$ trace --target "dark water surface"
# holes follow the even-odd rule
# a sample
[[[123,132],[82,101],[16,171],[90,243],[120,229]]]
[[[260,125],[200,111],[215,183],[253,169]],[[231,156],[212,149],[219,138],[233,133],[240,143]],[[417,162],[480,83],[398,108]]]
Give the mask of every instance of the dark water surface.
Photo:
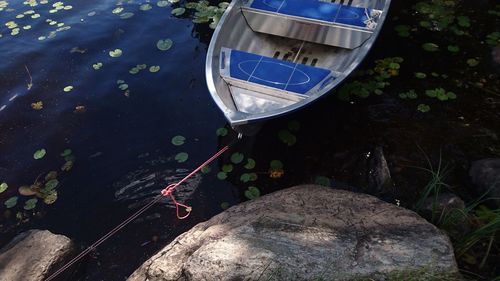
[[[67,235],[84,246],[93,242],[154,196],[161,188],[186,174],[236,136],[217,137],[215,130],[227,124],[209,96],[204,77],[204,63],[210,30],[205,26],[194,26],[188,16],[177,18],[170,14],[172,6],[158,7],[156,1],[130,2],[74,0],[63,3],[72,7],[51,14],[55,0],[32,7],[17,1],[9,2],[0,15],[0,180],[10,187],[1,194],[0,246],[22,230],[40,228]],[[246,170],[238,166],[224,182],[215,176],[223,164],[229,163],[228,156],[213,165],[210,173],[196,175],[178,196],[193,206],[193,214],[185,221],[176,220],[173,207],[163,204],[156,206],[97,250],[81,266],[78,275],[87,280],[123,280],[146,259],[181,232],[221,211],[220,203],[234,204],[245,200],[244,191],[249,186],[257,186],[263,194],[296,184],[315,182],[319,176],[330,178],[333,186],[372,193],[392,203],[398,200],[410,207],[426,181],[425,176],[407,167],[426,165],[418,145],[435,161],[441,154],[455,168],[449,180],[455,191],[468,199],[477,195],[466,182],[466,171],[470,160],[500,156],[500,146],[497,135],[500,131],[499,115],[498,68],[492,61],[489,47],[468,39],[456,43],[466,50],[453,57],[444,51],[430,54],[422,52],[420,45],[428,40],[449,40],[423,32],[410,40],[399,38],[394,31],[394,25],[412,20],[399,17],[411,4],[395,3],[392,8],[387,24],[363,67],[371,68],[375,59],[398,56],[405,58],[399,76],[392,79],[387,94],[349,102],[339,101],[333,94],[299,113],[268,122],[255,138],[245,139],[234,149],[256,160],[257,182],[243,183],[239,176]],[[50,206],[39,200],[35,209],[28,211],[22,209],[28,197],[18,195],[17,187],[32,184],[51,170],[59,171],[58,200]],[[365,189],[369,155],[378,145],[384,148],[396,185],[390,191],[382,192]],[[408,101],[398,98],[399,93],[413,88],[421,91],[442,86],[459,97],[451,102],[425,101],[433,109],[423,114],[415,109],[420,101]],[[276,136],[291,121],[298,121],[301,129],[296,133],[297,143],[289,147]],[[284,175],[276,179],[268,177],[269,162],[274,159],[284,162]],[[65,161],[59,154],[69,148],[75,157],[73,167],[68,171],[60,171]],[[449,78],[429,78],[423,81],[413,78],[416,71],[447,74]],[[72,28],[57,32],[53,38],[39,39],[57,29],[57,24],[50,25],[47,18]],[[156,41],[167,38],[174,42],[167,52],[156,48]],[[135,14],[125,20],[112,12],[117,6]],[[19,197],[17,205],[7,210],[3,202],[14,195]],[[170,140],[178,134],[187,138],[185,144],[175,147]],[[478,56],[481,63],[475,68],[467,67],[465,59]],[[178,152],[189,152],[189,160],[179,164],[174,158]],[[21,28],[17,36],[4,24],[14,20]],[[16,15],[32,9],[41,17],[32,18],[30,13],[17,20]],[[128,71],[139,63],[148,66],[135,75]],[[33,154],[43,147],[47,155],[36,161]],[[118,88],[117,80],[123,80],[128,86],[129,93]],[[122,56],[112,58],[107,52],[121,48]],[[474,22],[487,31],[492,22]],[[43,101],[43,108],[35,111],[30,104]],[[144,12],[138,7],[148,2],[153,8]],[[160,66],[159,72],[149,72],[149,66]],[[483,2],[481,9],[493,7],[492,2]],[[92,64],[103,63],[102,68],[95,70]],[[68,86],[74,86],[68,93],[62,90]],[[472,34],[477,39],[484,34]],[[16,218],[18,211],[23,219]]]

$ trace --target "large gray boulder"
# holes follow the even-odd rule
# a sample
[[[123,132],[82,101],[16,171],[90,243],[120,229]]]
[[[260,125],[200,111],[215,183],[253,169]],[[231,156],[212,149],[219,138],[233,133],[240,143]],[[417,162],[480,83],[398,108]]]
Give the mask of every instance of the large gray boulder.
[[[129,277],[128,281],[193,280],[310,280],[320,278],[324,280],[358,280],[366,278],[381,280],[388,277],[420,274],[459,276],[451,244],[447,236],[413,212],[382,201],[372,196],[318,186],[306,185],[279,191],[233,207],[205,222],[199,224],[177,238],[146,262]]]
[[[46,278],[61,265],[64,261],[73,251],[74,247],[70,239],[65,236],[54,234],[47,230],[31,230],[20,234],[0,250],[0,281],[40,281]]]
[[[471,167],[469,171],[469,175],[473,184],[478,188],[481,194],[488,192],[487,197],[492,198],[497,198],[493,201],[500,207],[500,158],[489,158],[472,162]]]

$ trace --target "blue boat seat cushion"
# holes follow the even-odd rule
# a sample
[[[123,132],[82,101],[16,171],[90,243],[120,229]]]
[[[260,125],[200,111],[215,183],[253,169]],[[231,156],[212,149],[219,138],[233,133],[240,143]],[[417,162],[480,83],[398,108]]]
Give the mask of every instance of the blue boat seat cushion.
[[[229,65],[229,74],[231,78],[270,87],[281,90],[293,92],[298,94],[307,95],[309,91],[326,78],[331,72],[330,70],[281,60],[273,58],[245,52],[237,50],[231,50]]]
[[[253,0],[250,6],[251,8],[287,15],[301,17],[314,20],[318,20],[333,23],[350,25],[358,27],[366,27],[366,22],[371,11],[371,9],[367,9],[360,7],[356,7],[334,3],[318,1],[319,0]]]

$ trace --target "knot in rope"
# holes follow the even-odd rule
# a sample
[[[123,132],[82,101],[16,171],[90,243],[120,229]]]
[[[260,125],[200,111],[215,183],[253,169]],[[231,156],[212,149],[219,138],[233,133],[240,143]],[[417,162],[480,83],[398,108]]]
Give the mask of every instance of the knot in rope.
[[[183,219],[187,218],[190,214],[192,210],[192,207],[178,202],[175,198],[173,194],[174,191],[176,187],[178,187],[180,183],[175,183],[177,184],[171,184],[166,187],[161,191],[161,195],[164,197],[170,197],[176,208],[176,215],[178,219]],[[185,214],[181,216],[180,206],[184,209]]]

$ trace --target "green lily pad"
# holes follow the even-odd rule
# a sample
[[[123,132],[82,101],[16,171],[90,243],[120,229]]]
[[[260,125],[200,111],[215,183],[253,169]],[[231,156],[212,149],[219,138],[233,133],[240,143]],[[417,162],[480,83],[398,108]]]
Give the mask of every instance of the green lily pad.
[[[222,136],[222,137],[227,135],[228,134],[228,130],[225,128],[218,128],[216,131],[216,135],[218,136]]]
[[[186,8],[180,7],[178,8],[176,8],[171,11],[171,14],[175,16],[180,16],[184,14],[186,10],[184,9]]]
[[[57,171],[50,171],[50,172],[46,174],[45,179],[47,181],[49,181],[53,179],[56,179],[58,175]]]
[[[0,193],[3,193],[6,189],[7,191],[8,185],[8,184],[4,182],[0,184]]]
[[[211,170],[212,169],[208,166],[204,166],[201,170],[202,173],[205,174],[209,173]]]
[[[227,173],[220,171],[222,172],[218,172],[217,174],[217,178],[220,180],[225,180],[227,177]]]
[[[418,111],[425,113],[429,111],[430,111],[430,106],[425,104],[419,104],[417,108]]]
[[[151,66],[149,69],[149,70],[151,73],[155,73],[159,71],[160,70],[160,66]]]
[[[254,168],[256,164],[255,160],[251,158],[249,158],[248,157],[247,162],[244,166],[245,169],[249,169],[249,170]]]
[[[434,43],[429,42],[424,44],[423,43],[422,47],[425,51],[432,52],[438,51],[439,50],[439,46],[438,45]]]
[[[241,153],[236,152],[231,155],[231,162],[235,164],[238,164],[242,162],[244,158],[244,155]]]
[[[281,130],[278,132],[278,136],[281,141],[289,146],[291,146],[295,144],[296,142],[296,137],[292,133],[287,130]]]
[[[450,99],[456,99],[457,97],[455,93],[451,92],[447,92],[447,97]]]
[[[134,67],[130,69],[129,72],[131,74],[135,74],[139,73],[140,70],[138,69],[140,68]]]
[[[35,152],[33,156],[34,159],[36,160],[40,159],[44,157],[46,153],[46,150],[44,149],[40,149],[36,151]]]
[[[136,66],[139,70],[143,70],[147,68],[147,65],[145,64],[140,64]]]
[[[449,49],[447,50],[453,53],[455,53],[459,52],[460,49],[459,46],[455,45],[450,45],[446,48]]]
[[[230,206],[231,205],[227,202],[222,202],[220,205],[220,207],[224,210],[229,208]]]
[[[459,26],[467,28],[468,27],[470,27],[470,19],[466,16],[458,16],[457,18],[457,22]]]
[[[38,199],[37,198],[34,198],[27,200],[25,203],[24,209],[27,210],[31,210],[35,208],[38,201]]]
[[[117,80],[116,83],[119,84],[117,85],[122,84],[126,82],[123,80]]]
[[[70,155],[72,154],[72,150],[70,149],[65,149],[60,155],[61,157],[65,157]]]
[[[178,146],[183,145],[186,139],[184,136],[178,135],[176,136],[175,136],[171,139],[171,143],[176,146]]]
[[[5,201],[4,204],[8,209],[13,207],[17,204],[18,198],[17,196],[14,196],[10,198]]]
[[[231,164],[226,164],[222,166],[222,171],[226,173],[231,173],[229,172],[233,171],[233,165]]]
[[[272,160],[270,163],[270,168],[274,170],[284,169],[283,168],[283,163],[279,160]]]
[[[187,161],[189,157],[188,155],[189,154],[185,152],[181,152],[179,153],[175,156],[175,160],[179,163],[182,163]]]
[[[128,87],[128,84],[122,83],[124,84],[120,84],[118,87],[119,89],[124,91],[128,89],[129,85]]]
[[[65,92],[69,92],[73,90],[74,88],[74,87],[70,85],[71,86],[67,86],[63,88],[64,93]]]
[[[120,14],[120,18],[122,19],[126,19],[130,18],[134,16],[134,13],[130,12],[128,12]]]
[[[478,65],[479,63],[479,61],[478,60],[474,58],[469,58],[471,59],[467,59],[466,63],[471,67],[474,67]]]
[[[114,57],[112,58],[120,57],[122,54],[122,50],[120,49],[114,49],[116,50],[109,51],[109,56]]]
[[[421,79],[423,79],[427,77],[427,75],[425,73],[421,72],[417,72],[414,74],[416,78]]]
[[[319,185],[326,186],[331,186],[331,182],[330,178],[323,176],[317,176],[315,179],[315,183]]]
[[[121,13],[124,9],[123,7],[118,7],[112,10],[113,15],[114,14],[118,14]]]
[[[164,1],[162,0],[163,1],[158,1],[157,4],[158,7],[165,7],[169,5],[169,2],[168,1]]]
[[[162,51],[166,51],[170,49],[172,47],[173,43],[174,42],[170,39],[166,39],[164,40],[159,40],[156,45],[158,49]]]
[[[99,63],[96,63],[92,65],[93,69],[98,70],[102,68],[103,64],[101,62],[97,62]]]
[[[143,4],[138,8],[142,11],[147,11],[152,9],[152,6],[149,4]]]
[[[60,182],[56,179],[52,179],[45,183],[44,191],[49,191],[55,189],[59,183]]]
[[[259,197],[260,197],[260,191],[257,187],[251,186],[244,192],[245,197],[249,199],[250,200],[255,199]]]
[[[247,183],[245,182],[253,181],[257,180],[258,177],[256,173],[245,173],[241,175],[240,178],[241,181]]]

